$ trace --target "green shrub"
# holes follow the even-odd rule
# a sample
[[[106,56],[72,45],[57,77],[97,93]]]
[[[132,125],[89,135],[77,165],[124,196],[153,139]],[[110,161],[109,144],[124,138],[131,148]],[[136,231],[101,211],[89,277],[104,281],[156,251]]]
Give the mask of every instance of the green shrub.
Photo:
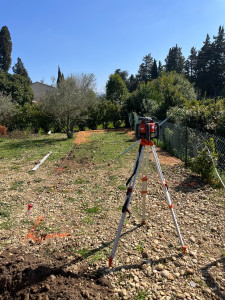
[[[204,148],[200,151],[198,151],[198,156],[190,161],[190,166],[192,170],[193,171],[199,174],[200,174],[204,181],[208,182],[209,183],[213,183],[214,181],[214,174],[215,172],[213,162],[210,157],[209,154],[208,149],[209,149],[214,160],[215,162],[218,158],[218,155],[215,150],[215,145],[214,140],[212,137],[210,140],[204,143],[205,144]]]

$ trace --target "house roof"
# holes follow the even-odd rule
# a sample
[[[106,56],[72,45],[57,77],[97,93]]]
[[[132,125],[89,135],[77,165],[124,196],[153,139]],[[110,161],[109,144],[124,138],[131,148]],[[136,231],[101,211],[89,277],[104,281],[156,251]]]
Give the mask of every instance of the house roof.
[[[42,97],[43,97],[45,93],[54,89],[54,87],[53,86],[49,86],[49,85],[38,82],[36,82],[31,85],[31,86],[34,96],[34,100],[32,101],[37,102],[39,102],[41,98]]]

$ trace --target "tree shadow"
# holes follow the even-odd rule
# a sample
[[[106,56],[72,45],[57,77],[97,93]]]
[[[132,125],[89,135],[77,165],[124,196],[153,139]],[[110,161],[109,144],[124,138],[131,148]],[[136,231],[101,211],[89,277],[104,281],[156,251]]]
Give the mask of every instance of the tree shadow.
[[[63,138],[55,139],[47,138],[45,139],[36,140],[32,140],[26,139],[28,140],[24,140],[16,141],[18,142],[13,141],[4,145],[2,145],[2,150],[15,150],[20,148],[24,148],[29,149],[29,148],[33,149],[36,145],[37,148],[46,146],[47,145],[54,145],[60,142],[63,142],[67,140],[67,138]]]
[[[202,276],[206,278],[206,281],[205,281],[209,288],[213,289],[214,292],[219,298],[224,299],[225,299],[225,293],[222,293],[217,282],[216,281],[210,273],[210,268],[214,267],[218,263],[222,263],[223,265],[223,269],[225,274],[225,258],[222,258],[218,260],[213,262],[202,268],[201,267]]]

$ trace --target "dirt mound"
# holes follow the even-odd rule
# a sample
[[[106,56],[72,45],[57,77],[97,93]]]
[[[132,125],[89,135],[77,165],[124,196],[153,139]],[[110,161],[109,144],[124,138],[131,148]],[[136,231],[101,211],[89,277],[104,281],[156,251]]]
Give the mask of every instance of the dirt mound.
[[[39,255],[39,257],[29,254],[23,253],[22,249],[12,249],[2,253],[0,257],[0,299],[66,299],[112,299],[112,295],[109,284],[106,280],[101,279],[94,275],[88,275],[86,271],[88,267],[84,266],[79,268],[76,273],[64,270],[68,264],[67,255],[60,255],[56,256],[50,260],[46,257]]]

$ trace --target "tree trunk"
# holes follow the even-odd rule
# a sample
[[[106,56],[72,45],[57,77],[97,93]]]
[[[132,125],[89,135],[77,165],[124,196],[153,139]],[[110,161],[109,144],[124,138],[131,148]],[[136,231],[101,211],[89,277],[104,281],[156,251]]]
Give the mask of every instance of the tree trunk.
[[[73,138],[73,133],[74,125],[69,116],[68,114],[67,121],[67,127],[66,131],[67,133],[67,137],[68,139]]]

